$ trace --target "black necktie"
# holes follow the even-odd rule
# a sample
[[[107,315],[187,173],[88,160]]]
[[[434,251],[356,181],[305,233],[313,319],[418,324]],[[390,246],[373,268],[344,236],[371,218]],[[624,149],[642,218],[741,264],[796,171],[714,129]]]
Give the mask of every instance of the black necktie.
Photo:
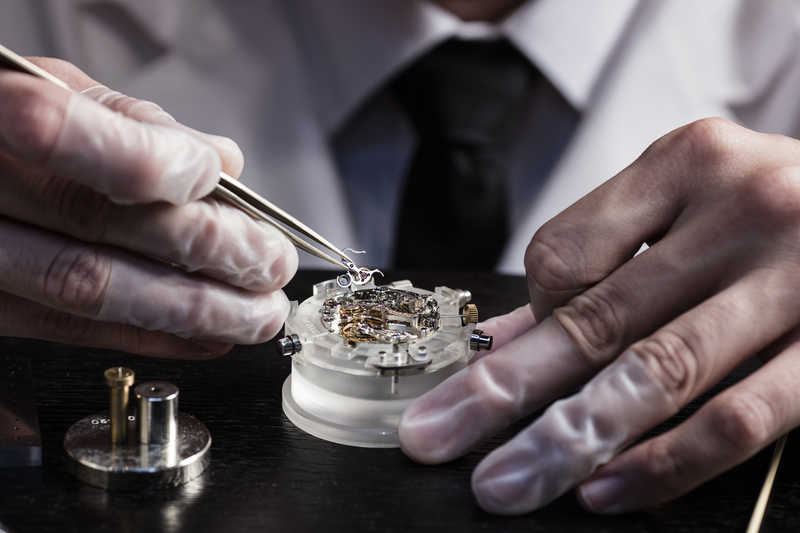
[[[392,90],[410,118],[418,134],[419,142],[408,173],[398,219],[394,266],[398,268],[445,268],[453,270],[491,270],[496,266],[509,234],[506,151],[523,104],[533,87],[538,73],[508,41],[468,41],[453,39],[442,44],[416,62],[393,82]]]

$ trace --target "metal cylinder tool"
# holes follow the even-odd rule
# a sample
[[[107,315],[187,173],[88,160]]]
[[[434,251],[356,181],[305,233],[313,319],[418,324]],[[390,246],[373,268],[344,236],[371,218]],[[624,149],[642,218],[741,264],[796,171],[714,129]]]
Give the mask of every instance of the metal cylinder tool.
[[[176,442],[178,425],[178,388],[167,382],[147,382],[136,386],[134,390],[137,408],[137,429],[138,439],[141,444],[170,444]]]
[[[122,366],[107,369],[103,376],[110,389],[109,404],[109,415],[101,414],[87,417],[73,424],[67,432],[64,441],[71,471],[84,482],[107,489],[134,489],[177,486],[197,477],[204,471],[209,461],[210,435],[206,427],[193,417],[178,411],[179,389],[173,384],[161,381],[140,383],[134,387],[136,416],[128,413],[129,391],[134,379],[133,371]]]

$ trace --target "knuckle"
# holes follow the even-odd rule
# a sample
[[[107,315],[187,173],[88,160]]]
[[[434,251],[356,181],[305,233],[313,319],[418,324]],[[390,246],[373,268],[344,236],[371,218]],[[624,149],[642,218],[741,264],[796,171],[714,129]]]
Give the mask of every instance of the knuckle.
[[[109,225],[111,214],[111,203],[102,195],[85,186],[52,176],[43,184],[41,198],[43,208],[56,214],[58,220],[64,223],[63,231],[69,234],[77,236],[86,241],[95,242],[102,240]]]
[[[265,321],[263,325],[258,330],[253,338],[248,340],[249,343],[256,344],[266,342],[270,340],[276,336],[282,327],[286,316],[275,313],[272,317]]]
[[[265,307],[264,314],[253,321],[254,324],[262,323],[261,327],[257,329],[256,337],[250,341],[253,343],[258,343],[268,341],[277,335],[284,323],[289,312],[289,304],[288,299],[282,291],[276,291],[270,295],[270,303]]]
[[[689,124],[681,130],[681,141],[685,145],[690,161],[715,166],[730,159],[731,155],[735,152],[735,147],[731,140],[736,126],[731,122],[725,119],[715,117],[702,119]]]
[[[570,238],[557,230],[552,221],[547,223],[538,230],[532,239],[526,250],[524,262],[527,275],[540,287],[545,290],[556,291],[575,289],[586,283],[581,278],[579,274],[583,259],[580,247],[575,245]]]
[[[156,103],[150,101],[138,99],[104,87],[98,87],[97,91],[90,91],[88,95],[107,107],[112,110],[140,121],[165,124],[171,124],[175,122],[175,119]]]
[[[111,274],[111,260],[96,250],[68,246],[59,252],[50,263],[44,275],[43,284],[45,297],[57,308],[95,317],[101,311]]]
[[[248,302],[232,295],[224,295],[210,283],[193,281],[184,288],[181,298],[172,302],[168,313],[169,322],[158,329],[185,339],[196,338],[222,340],[245,343],[253,334],[255,328],[262,325],[257,316],[256,302],[249,301],[252,305],[247,305]]]
[[[13,128],[13,134],[4,139],[11,147],[14,152],[34,161],[46,162],[54,148],[64,120],[64,110],[44,94],[39,86],[26,80],[20,83],[13,83],[10,91],[4,91],[5,101],[0,112],[1,121]]]
[[[149,102],[143,101],[124,94],[117,91],[106,91],[103,96],[102,103],[114,111],[130,116],[132,111],[137,107],[142,107],[153,108],[158,106]]]
[[[651,152],[673,157],[676,153],[681,154],[693,165],[700,165],[704,167],[714,167],[729,160],[735,152],[735,147],[732,139],[738,126],[728,120],[718,117],[713,117],[697,120],[677,129],[653,143]]]
[[[281,288],[287,285],[294,276],[297,270],[299,261],[296,250],[292,247],[286,246],[286,252],[279,255],[273,259],[269,269],[270,274],[269,276],[275,286]]]
[[[622,291],[610,282],[606,281],[573,298],[566,306],[556,309],[553,314],[576,343],[582,356],[592,369],[604,365],[626,344],[628,324],[625,315],[625,297]]]
[[[246,344],[252,344],[269,340],[279,331],[288,312],[288,299],[286,313],[280,316],[270,305],[271,299],[265,296],[222,294],[218,289],[206,283],[197,283],[191,282],[183,288],[182,297],[171,302],[166,314],[168,318],[168,323],[161,323],[157,329],[187,339],[192,338],[209,339]]]
[[[160,200],[158,193],[163,187],[162,180],[163,171],[159,162],[149,157],[142,157],[132,162],[128,168],[130,179],[120,180],[111,180],[110,185],[111,189],[109,193],[112,199],[122,202],[146,202]]]
[[[757,216],[766,222],[768,221],[774,223],[776,227],[784,227],[788,225],[795,231],[800,221],[800,180],[800,167],[786,167],[759,174],[746,182],[741,193],[741,204],[744,209],[754,209],[753,216]]]
[[[174,204],[183,204],[209,194],[218,180],[219,168],[219,157],[211,146],[193,138],[185,133],[162,126],[141,123],[120,115],[117,119],[130,121],[126,128],[138,129],[137,133],[139,140],[135,151],[148,156],[135,156],[132,150],[120,164],[127,179],[114,179],[109,185],[109,196],[120,203],[138,203],[164,201]],[[167,157],[167,145],[174,147],[171,157]]]
[[[645,466],[649,471],[649,477],[660,480],[660,482],[668,487],[679,484],[684,480],[690,477],[688,466],[684,458],[670,441],[664,437],[656,437],[646,444],[646,454]]]
[[[134,203],[164,200],[161,196],[165,188],[174,188],[175,184],[169,183],[168,174],[173,171],[175,162],[166,160],[167,150],[165,143],[169,141],[154,130],[155,126],[145,124],[119,114],[111,114],[108,120],[116,122],[115,128],[125,132],[125,141],[114,163],[115,179],[108,180],[106,184],[110,198],[119,203]],[[181,159],[176,153],[175,158]]]
[[[467,383],[473,397],[479,398],[489,412],[500,421],[509,422],[519,415],[525,400],[525,387],[518,374],[514,370],[496,362],[489,358],[485,358],[476,362],[469,370],[467,374]]]
[[[201,286],[186,292],[183,305],[176,302],[179,306],[177,312],[171,313],[173,323],[165,330],[185,338],[202,336],[211,332],[210,328],[214,315],[220,311],[215,304],[215,299],[210,296],[208,291],[205,287]]]
[[[199,216],[192,225],[192,233],[187,238],[187,245],[183,250],[182,255],[179,262],[193,269],[199,269],[205,267],[211,263],[215,253],[219,248],[222,238],[222,229],[219,222],[216,218]]]
[[[673,328],[665,328],[652,336],[633,345],[631,351],[651,372],[657,381],[663,385],[669,395],[680,405],[691,392],[696,382],[699,368],[700,341],[687,332],[679,332]]]
[[[752,393],[729,394],[719,400],[714,404],[710,406],[710,422],[713,430],[727,445],[734,449],[758,449],[770,440],[772,435],[772,428],[776,427],[777,418],[775,410],[771,404],[764,396]]]

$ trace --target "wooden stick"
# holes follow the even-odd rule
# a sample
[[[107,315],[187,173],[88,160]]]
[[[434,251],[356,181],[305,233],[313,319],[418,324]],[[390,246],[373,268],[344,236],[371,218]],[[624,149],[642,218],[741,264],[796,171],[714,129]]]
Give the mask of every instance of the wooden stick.
[[[745,533],[758,533],[760,529],[774,482],[785,446],[788,434],[784,434],[776,443],[774,452],[769,467],[768,471],[752,514],[747,528]]]

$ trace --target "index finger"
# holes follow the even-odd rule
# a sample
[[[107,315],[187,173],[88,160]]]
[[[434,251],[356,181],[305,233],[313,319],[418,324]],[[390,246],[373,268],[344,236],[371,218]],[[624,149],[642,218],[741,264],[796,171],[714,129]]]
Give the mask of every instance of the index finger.
[[[543,323],[512,340],[502,347],[452,376],[434,389],[415,400],[404,412],[399,428],[399,435],[403,451],[417,461],[432,464],[450,460],[463,454],[474,445],[529,412],[570,391],[590,376],[593,370],[575,356],[575,343],[555,318],[548,318]]]
[[[119,203],[127,204],[160,201],[181,204],[208,195],[217,182],[221,166],[220,157],[211,145],[198,138],[174,128],[143,123],[114,112],[84,96],[66,91],[45,81],[15,72],[0,71],[0,149],[18,159],[34,164],[89,187]]]
[[[69,62],[55,58],[39,57],[27,57],[28,60],[59,78],[74,90],[83,94],[110,109],[141,122],[173,127],[200,138],[214,146],[222,160],[223,171],[237,179],[241,173],[244,165],[243,155],[237,144],[230,138],[198,131],[178,122],[168,113],[156,103],[131,97],[109,88],[100,83]]]

